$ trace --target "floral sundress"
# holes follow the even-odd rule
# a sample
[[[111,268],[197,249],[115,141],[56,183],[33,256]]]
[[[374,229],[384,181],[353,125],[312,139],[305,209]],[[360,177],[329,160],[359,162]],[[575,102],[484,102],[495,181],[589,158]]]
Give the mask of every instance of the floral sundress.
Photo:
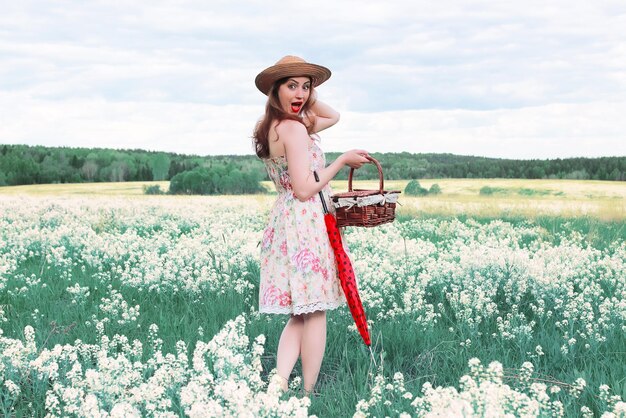
[[[260,268],[259,312],[297,315],[322,310],[335,309],[346,302],[337,274],[336,262],[326,230],[322,205],[318,194],[303,202],[295,197],[287,168],[287,161],[285,157],[263,159],[270,178],[275,185],[278,195],[269,215],[269,221],[263,233],[261,245]],[[325,156],[313,137],[309,145],[310,168],[311,172],[325,167]],[[331,190],[328,184],[323,191],[329,210],[333,210],[330,200]]]

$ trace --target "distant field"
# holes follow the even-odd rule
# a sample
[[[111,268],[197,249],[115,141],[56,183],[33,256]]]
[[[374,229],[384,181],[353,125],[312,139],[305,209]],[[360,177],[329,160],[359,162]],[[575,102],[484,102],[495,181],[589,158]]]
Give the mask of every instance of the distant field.
[[[169,181],[156,181],[154,182],[126,182],[92,183],[58,184],[34,185],[0,187],[0,195],[6,194],[11,195],[18,194],[41,195],[139,195],[143,195],[143,185],[152,185],[159,184],[162,190],[169,190]]]
[[[422,179],[419,184],[428,189],[435,182],[442,188],[442,194],[434,196],[418,197],[401,196],[398,214],[409,216],[424,214],[497,216],[563,216],[568,217],[591,216],[609,220],[619,220],[626,219],[626,182],[567,180],[486,179]],[[39,185],[0,187],[0,196],[21,194],[34,195],[110,195],[143,196],[143,185],[159,184],[162,190],[168,190],[169,181],[153,182],[96,183]],[[385,182],[385,190],[404,190],[408,180],[395,180]],[[354,181],[354,188],[365,189],[373,189],[378,187],[378,181]],[[273,193],[266,195],[256,195],[254,199],[269,206],[273,200]],[[347,191],[347,181],[334,181],[330,184],[335,191]],[[488,186],[495,190],[494,194],[488,196],[480,195],[480,188]],[[272,190],[271,182],[262,182],[268,190]],[[166,198],[162,196],[144,196],[150,198]],[[209,199],[220,199],[226,197],[205,197]]]

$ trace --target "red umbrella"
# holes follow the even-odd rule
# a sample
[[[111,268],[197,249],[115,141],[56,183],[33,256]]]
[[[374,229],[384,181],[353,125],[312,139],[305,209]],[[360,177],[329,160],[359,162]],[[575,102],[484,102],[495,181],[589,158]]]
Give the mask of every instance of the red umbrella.
[[[343,247],[342,240],[336,221],[335,217],[328,211],[324,197],[321,191],[319,193],[324,211],[324,219],[329,237],[330,242],[336,258],[340,282],[348,304],[352,316],[365,344],[369,347],[371,343],[366,317],[361,300],[359,295],[354,272],[351,262]],[[314,172],[315,179],[319,182],[318,174]]]

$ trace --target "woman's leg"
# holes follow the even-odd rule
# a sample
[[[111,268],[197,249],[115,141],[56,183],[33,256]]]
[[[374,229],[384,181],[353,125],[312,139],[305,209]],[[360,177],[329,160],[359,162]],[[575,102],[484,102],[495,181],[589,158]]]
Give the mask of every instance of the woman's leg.
[[[288,388],[288,380],[294,366],[300,354],[304,325],[304,321],[302,316],[291,316],[282,333],[279,342],[277,352],[277,372],[279,376],[283,378],[283,388],[286,392]]]
[[[304,318],[301,351],[302,368],[304,381],[304,388],[305,392],[310,393],[313,391],[319,374],[325,350],[326,340],[326,315],[325,311],[317,311],[312,313],[302,315]]]

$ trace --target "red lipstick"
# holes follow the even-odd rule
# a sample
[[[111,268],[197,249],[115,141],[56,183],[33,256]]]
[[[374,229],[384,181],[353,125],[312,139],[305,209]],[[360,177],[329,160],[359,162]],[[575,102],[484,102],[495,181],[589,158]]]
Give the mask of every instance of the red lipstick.
[[[299,112],[302,107],[303,102],[293,102],[295,103],[291,103],[291,108],[292,112],[297,113]]]

